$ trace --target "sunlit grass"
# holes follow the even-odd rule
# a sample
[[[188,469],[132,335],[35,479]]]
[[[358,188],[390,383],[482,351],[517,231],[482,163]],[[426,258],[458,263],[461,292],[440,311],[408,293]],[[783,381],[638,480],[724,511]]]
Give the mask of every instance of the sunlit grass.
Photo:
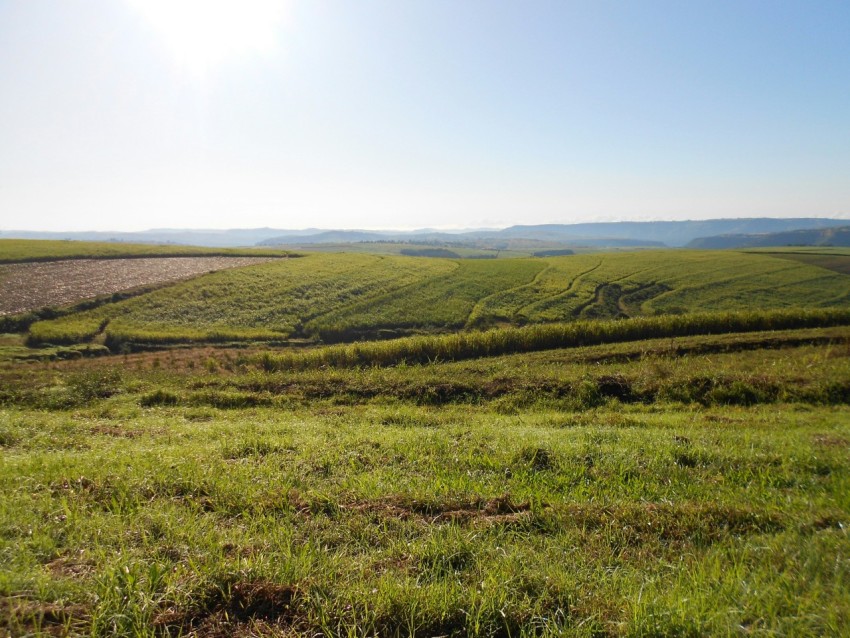
[[[842,635],[850,625],[848,592],[850,395],[846,328],[649,341],[417,366],[266,373],[227,351],[190,357],[162,354],[3,368],[0,419],[0,600],[3,628],[14,635],[44,632],[80,635],[246,634],[513,635],[702,635],[735,634]]]

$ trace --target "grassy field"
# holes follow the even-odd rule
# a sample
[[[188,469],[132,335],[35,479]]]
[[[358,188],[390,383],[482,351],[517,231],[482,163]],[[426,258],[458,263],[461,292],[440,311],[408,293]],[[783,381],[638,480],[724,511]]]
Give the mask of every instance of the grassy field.
[[[241,256],[259,257],[266,256],[284,256],[292,252],[287,250],[244,248],[209,248],[175,245],[137,244],[118,242],[98,242],[49,240],[0,239],[0,263],[10,263],[52,261],[70,259],[99,259],[144,257]]]
[[[850,302],[850,279],[835,265],[841,260],[850,262],[849,256],[831,255],[829,267],[768,254],[713,251],[645,251],[626,253],[600,253],[547,258],[496,260],[456,260],[360,254],[318,254],[230,272],[217,273],[93,310],[34,324],[30,329],[30,344],[67,344],[101,339],[114,348],[199,342],[272,341],[303,339],[342,341],[409,334],[557,322],[693,312],[803,308],[843,308]]]
[[[58,317],[0,337],[0,636],[306,636],[669,637],[724,636],[847,636],[850,632],[850,288],[841,253],[646,251],[500,260],[446,259],[367,254],[315,254],[211,274],[127,297],[64,308]],[[320,345],[315,342],[401,336],[405,337]]]
[[[0,365],[0,627],[11,635],[388,636],[670,636],[745,635],[843,636],[850,630],[850,328],[835,327],[660,339],[416,365],[266,370],[263,352],[205,348],[62,362]]]

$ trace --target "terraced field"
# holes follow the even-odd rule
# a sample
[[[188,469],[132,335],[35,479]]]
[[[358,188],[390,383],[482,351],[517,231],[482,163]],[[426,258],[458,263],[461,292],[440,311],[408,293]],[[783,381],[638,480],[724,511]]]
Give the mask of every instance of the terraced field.
[[[97,309],[34,324],[30,330],[30,343],[72,343],[91,339],[102,333],[108,344],[207,342],[321,338],[327,341],[349,341],[357,338],[474,328],[701,311],[763,310],[787,308],[842,308],[850,304],[850,276],[810,263],[770,255],[712,251],[648,251],[628,253],[589,254],[536,259],[452,260],[358,254],[318,254],[227,272],[220,272]]]

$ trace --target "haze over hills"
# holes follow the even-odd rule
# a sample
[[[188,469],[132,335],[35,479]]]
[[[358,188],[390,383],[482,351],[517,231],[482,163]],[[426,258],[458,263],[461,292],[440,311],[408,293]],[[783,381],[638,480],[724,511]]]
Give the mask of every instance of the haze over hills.
[[[57,239],[181,244],[212,247],[275,246],[308,246],[312,245],[383,241],[399,242],[442,243],[455,245],[525,241],[578,246],[734,247],[741,245],[766,245],[735,243],[751,241],[773,241],[770,234],[809,231],[790,239],[777,236],[778,245],[807,241],[807,237],[818,243],[818,231],[848,226],[848,219],[812,218],[731,218],[704,220],[637,222],[632,221],[568,224],[516,225],[502,229],[471,229],[454,231],[427,229],[408,231],[381,230],[299,229],[280,229],[268,228],[219,230],[211,229],[156,229],[134,232],[87,231],[80,232],[0,231],[0,238]],[[758,235],[758,240],[745,238]],[[728,237],[721,241],[717,236]]]
[[[142,243],[175,244],[209,247],[236,247],[253,246],[266,239],[285,233],[292,235],[309,235],[322,232],[318,229],[286,230],[263,228],[255,229],[153,229],[142,231],[25,231],[0,231],[0,238],[70,240],[95,241],[108,241]]]
[[[692,241],[686,246],[690,248],[709,249],[745,248],[781,246],[828,246],[845,247],[850,246],[850,224],[845,226],[819,229],[807,229],[773,233],[755,234],[730,234],[699,238]]]

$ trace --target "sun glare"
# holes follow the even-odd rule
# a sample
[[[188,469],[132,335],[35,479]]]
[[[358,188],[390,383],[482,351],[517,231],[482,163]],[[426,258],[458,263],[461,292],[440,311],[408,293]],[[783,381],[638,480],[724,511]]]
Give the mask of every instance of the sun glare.
[[[129,0],[130,5],[148,22],[171,52],[177,65],[196,73],[204,73],[225,60],[251,54],[268,54],[274,51],[277,43],[278,30],[286,14],[286,2],[278,0]]]

